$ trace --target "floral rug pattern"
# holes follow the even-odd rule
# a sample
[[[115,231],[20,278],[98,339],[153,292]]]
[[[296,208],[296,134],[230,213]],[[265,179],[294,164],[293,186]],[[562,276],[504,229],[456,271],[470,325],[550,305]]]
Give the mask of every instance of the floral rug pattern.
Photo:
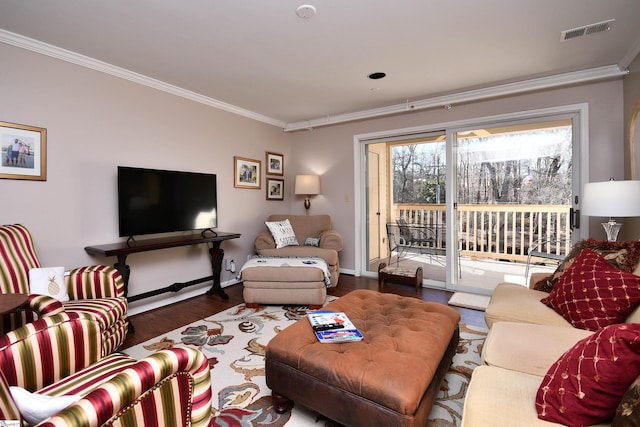
[[[241,304],[232,308],[155,338],[125,350],[127,354],[139,359],[159,350],[175,346],[186,346],[198,348],[207,356],[211,370],[214,419],[211,426],[229,426],[250,427],[254,426],[321,427],[337,427],[337,424],[316,413],[296,405],[290,413],[277,414],[272,406],[270,389],[266,386],[264,363],[265,349],[268,342],[279,332],[296,321],[305,317],[310,310],[305,306],[261,306],[256,309]],[[470,327],[460,324],[461,339],[458,348],[429,417],[429,427],[454,427],[460,425],[464,397],[472,371],[480,362],[480,353],[487,330]]]

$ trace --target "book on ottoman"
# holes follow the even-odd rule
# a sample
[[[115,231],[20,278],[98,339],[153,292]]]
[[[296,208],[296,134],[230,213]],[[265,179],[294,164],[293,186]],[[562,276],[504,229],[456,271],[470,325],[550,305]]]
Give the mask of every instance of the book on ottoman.
[[[309,321],[318,339],[322,343],[331,343],[361,341],[363,337],[361,333],[343,312],[321,311],[307,314]]]

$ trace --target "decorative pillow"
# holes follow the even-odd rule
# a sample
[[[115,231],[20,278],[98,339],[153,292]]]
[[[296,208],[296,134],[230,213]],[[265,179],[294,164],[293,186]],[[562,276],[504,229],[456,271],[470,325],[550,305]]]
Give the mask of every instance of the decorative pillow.
[[[640,377],[639,375],[627,390],[623,396],[618,406],[611,427],[640,427]]]
[[[80,396],[70,395],[53,397],[30,392],[20,387],[12,386],[10,388],[11,394],[23,418],[32,425],[35,425],[66,408],[80,399]]]
[[[627,315],[631,313],[640,301],[640,277],[627,273],[610,266],[602,256],[589,249],[584,249],[563,275],[548,297],[542,298],[541,302],[551,307],[576,328],[594,331],[611,324],[623,322]]]
[[[540,419],[575,426],[591,425],[611,419],[614,415],[621,398],[634,380],[640,373],[640,324],[620,324],[609,326],[578,342],[555,362],[547,372],[536,394],[536,410]]]
[[[578,242],[565,258],[558,266],[554,273],[548,276],[534,284],[533,289],[549,292],[553,289],[562,275],[584,248],[588,248],[603,256],[608,263],[614,267],[627,272],[633,272],[640,261],[640,241],[631,241],[611,242],[590,238]]]
[[[280,248],[288,246],[298,246],[299,244],[297,240],[291,225],[288,219],[282,220],[284,221],[268,222],[265,223],[269,229],[273,237],[276,244],[276,248]]]
[[[62,302],[69,301],[69,297],[64,279],[64,267],[50,267],[48,268],[33,268],[29,270],[29,276],[30,290],[32,294],[46,295],[56,299]]]
[[[305,240],[305,246],[312,246],[319,247],[320,242],[320,238],[318,237],[307,237]]]

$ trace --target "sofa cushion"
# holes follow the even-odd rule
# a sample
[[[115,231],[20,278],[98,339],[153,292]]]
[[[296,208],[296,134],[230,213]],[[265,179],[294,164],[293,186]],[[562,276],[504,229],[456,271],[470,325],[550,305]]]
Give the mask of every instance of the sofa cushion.
[[[520,285],[511,283],[500,283],[495,289],[493,293],[489,304],[485,312],[485,318],[487,325],[491,328],[496,322],[505,321],[519,322],[569,327],[573,326],[560,315],[551,308],[539,301],[550,294],[540,291],[536,291]]]
[[[492,326],[484,342],[481,355],[483,364],[489,365],[536,375],[543,377],[551,365],[557,361],[564,353],[579,341],[591,335],[590,331],[574,328],[513,322],[498,322]]]
[[[276,244],[276,249],[282,248],[288,246],[298,246],[299,244],[295,234],[291,225],[288,219],[280,221],[276,221],[270,222],[268,221],[265,223],[272,235]]]
[[[548,297],[540,301],[553,308],[575,327],[594,331],[611,324],[622,322],[636,307],[640,299],[640,277],[636,276],[613,267],[600,255],[589,249],[584,249],[563,275]]]
[[[640,373],[640,324],[620,324],[608,326],[581,340],[563,355],[548,370],[536,394],[536,408],[540,419],[575,426],[587,425],[611,419],[623,395],[630,385]]]

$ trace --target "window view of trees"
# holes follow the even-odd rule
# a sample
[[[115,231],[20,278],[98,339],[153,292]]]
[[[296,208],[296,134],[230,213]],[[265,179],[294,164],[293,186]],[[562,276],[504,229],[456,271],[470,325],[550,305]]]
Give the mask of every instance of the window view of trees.
[[[457,202],[463,204],[490,204],[569,205],[571,196],[572,154],[572,145],[571,125],[549,128],[493,134],[483,131],[489,136],[479,136],[472,132],[458,134],[457,159],[458,164],[457,187]],[[445,141],[437,141],[392,146],[393,172],[393,204],[445,204]]]

